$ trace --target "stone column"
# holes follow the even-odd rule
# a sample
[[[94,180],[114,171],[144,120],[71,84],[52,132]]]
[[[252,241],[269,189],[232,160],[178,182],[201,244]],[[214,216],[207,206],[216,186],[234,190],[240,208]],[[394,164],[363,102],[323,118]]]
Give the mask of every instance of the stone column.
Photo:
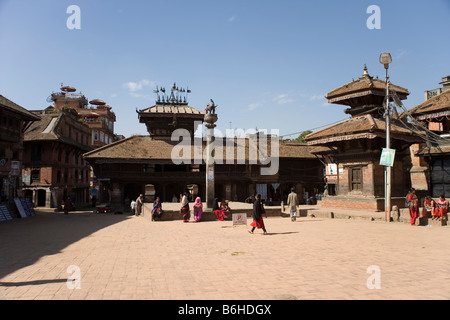
[[[204,120],[206,123],[207,132],[206,149],[206,160],[205,158],[206,166],[206,204],[207,208],[212,208],[215,195],[214,184],[215,184],[214,161],[214,154],[210,153],[215,150],[212,149],[214,141],[214,128],[216,127],[215,123],[216,123],[218,119],[217,114],[215,114],[215,109],[217,106],[212,103],[212,105],[208,105],[207,110],[209,111],[205,115]]]

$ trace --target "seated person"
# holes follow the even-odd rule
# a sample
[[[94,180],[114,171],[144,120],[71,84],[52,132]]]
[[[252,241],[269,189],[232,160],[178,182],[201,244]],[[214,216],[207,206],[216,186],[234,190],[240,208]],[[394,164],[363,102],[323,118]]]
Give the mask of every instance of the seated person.
[[[231,210],[229,206],[227,201],[226,200],[222,200],[220,207],[223,211],[224,213],[228,213],[232,211]]]
[[[433,219],[441,220],[442,219],[446,219],[449,207],[449,203],[448,200],[446,200],[444,195],[441,195],[440,198],[437,203],[437,207],[436,207],[434,212]]]
[[[152,215],[152,221],[156,221],[158,219],[160,220],[163,214],[162,208],[162,204],[159,197],[157,197],[153,204],[153,208],[151,213]]]
[[[422,212],[422,217],[432,216],[434,213],[435,208],[436,206],[436,202],[429,196],[427,196],[424,201],[424,206]]]
[[[221,221],[225,221],[223,220],[227,218],[227,217],[222,209],[219,205],[219,199],[215,197],[213,207],[213,211],[217,218],[218,219]]]

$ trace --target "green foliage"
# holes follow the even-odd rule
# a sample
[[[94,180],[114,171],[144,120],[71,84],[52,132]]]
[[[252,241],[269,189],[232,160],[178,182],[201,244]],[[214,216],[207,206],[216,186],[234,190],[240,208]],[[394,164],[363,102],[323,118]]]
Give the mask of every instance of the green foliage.
[[[312,131],[308,130],[303,132],[293,141],[304,143],[305,141],[306,143],[305,138],[306,136],[312,133]]]

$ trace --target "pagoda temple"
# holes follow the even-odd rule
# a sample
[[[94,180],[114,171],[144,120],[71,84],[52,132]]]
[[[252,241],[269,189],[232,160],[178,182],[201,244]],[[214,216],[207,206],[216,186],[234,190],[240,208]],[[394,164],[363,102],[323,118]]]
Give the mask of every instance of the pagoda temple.
[[[309,146],[314,146],[312,153],[321,158],[327,166],[326,171],[326,182],[328,194],[323,198],[322,207],[328,207],[366,209],[377,211],[384,211],[384,167],[379,164],[382,150],[386,144],[386,126],[384,102],[386,95],[386,82],[370,76],[365,65],[364,72],[360,78],[344,85],[328,93],[326,97],[331,104],[344,105],[350,107],[345,111],[351,118],[311,134],[305,138]],[[410,161],[409,146],[420,140],[405,123],[400,122],[393,114],[390,127],[391,137],[391,148],[396,150],[394,164],[392,170],[392,193],[391,204],[403,206],[409,183],[408,173],[403,166]],[[390,90],[396,94],[399,99],[405,100],[409,94],[409,90],[390,83]]]
[[[153,106],[137,111],[139,122],[146,125],[149,135],[135,135],[86,153],[83,157],[93,167],[96,177],[107,183],[111,198],[111,207],[128,209],[130,201],[137,198],[142,192],[145,202],[152,202],[156,195],[164,202],[180,201],[180,193],[189,190],[193,200],[199,195],[204,202],[206,198],[206,160],[196,158],[195,148],[200,148],[201,155],[205,154],[206,144],[204,137],[194,137],[194,134],[204,121],[209,124],[209,117],[217,115],[189,106],[186,96],[191,90],[180,88],[176,84],[166,92],[165,88],[156,88],[157,99]],[[254,162],[250,150],[250,137],[233,137],[223,143],[223,147],[213,150],[218,156],[220,151],[227,161],[215,163],[214,168],[215,197],[221,200],[244,201],[255,193],[260,193],[263,199],[277,205],[286,200],[291,188],[295,186],[299,195],[314,195],[320,193],[323,187],[322,180],[323,164],[309,151],[313,148],[302,143],[288,142],[279,142],[279,171],[272,175],[261,175],[261,168],[269,166],[260,162]],[[173,161],[172,153],[180,141],[172,141],[172,133],[178,129],[182,129],[191,134],[191,151],[184,163],[178,164]],[[272,157],[272,147],[267,147],[267,156]],[[216,105],[212,102],[205,110]],[[230,154],[233,161],[228,162]]]

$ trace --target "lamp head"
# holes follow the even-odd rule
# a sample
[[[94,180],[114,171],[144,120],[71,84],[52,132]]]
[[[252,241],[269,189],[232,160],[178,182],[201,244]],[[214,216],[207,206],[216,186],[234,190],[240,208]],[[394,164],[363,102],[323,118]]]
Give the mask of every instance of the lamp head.
[[[390,54],[391,53],[385,52],[380,55],[380,63],[384,65],[385,69],[388,69],[390,63],[392,63],[392,58]]]

